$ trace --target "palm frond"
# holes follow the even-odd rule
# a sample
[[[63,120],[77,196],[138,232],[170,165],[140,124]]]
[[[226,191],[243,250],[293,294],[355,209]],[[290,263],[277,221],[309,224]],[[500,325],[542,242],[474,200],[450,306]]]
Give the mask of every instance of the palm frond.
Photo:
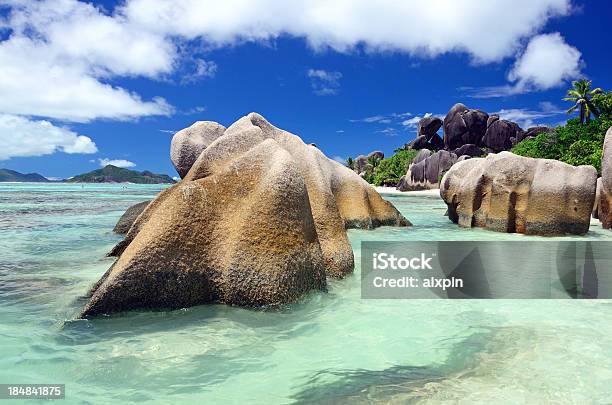
[[[576,111],[576,109],[580,107],[580,104],[577,104],[575,105],[566,111],[567,114],[571,114]]]
[[[597,88],[592,90],[588,93],[591,95],[594,95],[603,93],[603,92],[602,88]]]

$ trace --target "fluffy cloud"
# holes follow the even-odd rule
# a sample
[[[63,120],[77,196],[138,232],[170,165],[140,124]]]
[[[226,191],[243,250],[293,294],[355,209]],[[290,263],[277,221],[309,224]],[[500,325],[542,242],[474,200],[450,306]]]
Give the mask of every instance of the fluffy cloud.
[[[338,93],[340,86],[340,80],[342,77],[342,73],[335,71],[327,71],[319,69],[309,69],[306,74],[310,79],[313,92],[317,95],[334,95]]]
[[[539,35],[531,39],[525,51],[517,61],[508,76],[509,80],[516,82],[517,89],[529,89],[546,90],[558,86],[568,79],[576,78],[580,73],[581,63],[581,53],[575,48],[567,44],[562,36],[558,33]]]
[[[305,39],[314,49],[329,48],[342,52],[350,51],[361,45],[366,51],[399,51],[429,56],[458,51],[468,53],[476,60],[484,62],[496,61],[515,52],[520,39],[531,35],[552,17],[569,14],[571,7],[570,0],[479,0],[420,2],[397,0],[385,0],[377,2],[366,0],[341,1],[313,0],[306,1],[244,0],[211,1],[193,0],[181,0],[170,2],[163,0],[130,0],[120,13],[135,25],[162,35],[167,34],[180,36],[191,39],[202,38],[213,47],[249,41],[270,41],[284,34]]]
[[[463,88],[470,96],[481,98],[488,98],[501,97],[541,90],[547,90],[561,85],[567,81],[581,76],[581,68],[583,64],[580,51],[565,42],[564,38],[558,33],[538,35],[532,38],[523,52],[517,59],[507,77],[511,84],[480,88]]]
[[[105,158],[101,159],[97,159],[101,167],[104,167],[108,165],[111,165],[122,168],[129,168],[134,167],[137,165],[135,163],[124,159],[112,159]]]
[[[98,118],[123,119],[172,114],[173,109],[165,100],[158,98],[144,100],[140,95],[112,84],[116,77],[144,77],[152,79],[165,79],[183,70],[185,63],[194,64],[189,80],[213,76],[217,69],[216,63],[198,58],[196,49],[209,49],[248,42],[268,42],[285,35],[304,39],[314,50],[329,49],[349,53],[357,49],[367,52],[401,52],[428,58],[451,52],[467,53],[475,62],[493,62],[515,54],[522,40],[535,34],[550,18],[566,15],[571,11],[571,0],[478,0],[422,2],[387,0],[376,2],[365,0],[343,1],[311,0],[302,2],[265,0],[229,0],[221,2],[209,0],[128,0],[116,9],[107,11],[88,3],[71,0],[4,0],[0,23],[7,35],[0,42],[0,112],[84,122]],[[523,61],[517,64],[512,74],[517,82],[545,86],[551,83],[532,67],[538,59],[530,56],[545,45],[560,45],[549,39],[534,43],[534,53],[528,50]],[[339,87],[340,72],[313,71],[311,78],[316,94],[335,94]],[[573,58],[565,49],[553,56]]]
[[[37,121],[17,116],[5,114],[0,114],[0,157],[0,161],[16,157],[41,156],[61,152],[72,154],[89,154],[97,152],[97,148],[94,142],[89,138],[62,127],[55,126],[48,121],[42,120]]]
[[[66,120],[84,122],[97,118],[125,119],[151,115],[167,115],[173,110],[161,97],[145,102],[137,94],[109,84],[105,80],[118,76],[141,76],[155,78],[172,71],[176,55],[176,47],[163,37],[134,26],[120,16],[107,16],[90,4],[69,0],[53,1],[8,1],[12,7],[4,24],[10,31],[10,36],[0,43],[0,112],[33,116],[41,116]]]

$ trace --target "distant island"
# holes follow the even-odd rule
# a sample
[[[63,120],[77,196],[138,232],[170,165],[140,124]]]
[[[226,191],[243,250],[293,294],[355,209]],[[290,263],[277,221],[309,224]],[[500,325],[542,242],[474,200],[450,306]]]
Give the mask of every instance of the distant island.
[[[123,168],[120,168],[112,165],[108,165],[103,168],[75,176],[64,181],[69,182],[94,183],[124,183],[126,182],[142,184],[153,184],[176,183],[170,176],[163,174],[156,174],[149,171],[144,171],[140,172]]]
[[[74,183],[78,182],[83,183],[120,183],[155,184],[177,183],[170,176],[163,174],[156,174],[149,171],[144,171],[140,172],[118,167],[112,165],[108,165],[103,168],[75,176],[71,178],[63,180],[51,180],[37,173],[24,174],[10,169],[0,169],[0,182],[67,182]]]
[[[8,169],[0,169],[0,182],[50,182],[50,180],[41,175],[37,173],[33,173],[25,174],[12,170]]]

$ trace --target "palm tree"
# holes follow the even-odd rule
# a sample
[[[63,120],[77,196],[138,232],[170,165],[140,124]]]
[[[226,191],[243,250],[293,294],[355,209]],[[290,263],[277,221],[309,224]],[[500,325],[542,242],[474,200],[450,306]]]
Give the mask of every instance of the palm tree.
[[[574,106],[567,110],[567,114],[571,114],[579,108],[580,110],[580,119],[582,125],[585,121],[589,124],[592,113],[595,117],[599,117],[600,114],[598,110],[591,100],[592,96],[603,92],[601,88],[598,88],[591,90],[591,85],[592,81],[584,79],[572,82],[573,88],[567,91],[567,97],[563,98],[564,101],[571,101],[575,103]]]

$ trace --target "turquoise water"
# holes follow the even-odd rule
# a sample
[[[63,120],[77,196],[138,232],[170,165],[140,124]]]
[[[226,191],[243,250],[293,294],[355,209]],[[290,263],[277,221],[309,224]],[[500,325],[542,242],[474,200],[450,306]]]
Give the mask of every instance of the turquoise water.
[[[372,231],[349,230],[357,261],[356,274],[344,280],[331,282],[329,293],[314,293],[279,311],[257,311],[214,305],[174,311],[129,313],[92,320],[72,320],[81,303],[79,298],[105,271],[113,261],[103,256],[121,238],[111,232],[116,220],[129,205],[153,197],[163,186],[153,185],[0,184],[0,383],[66,383],[66,403],[124,403],[156,400],[162,403],[441,403],[612,403],[612,301],[530,300],[514,301],[388,300],[364,300],[360,299],[359,248],[361,240],[525,240],[525,236],[459,229],[444,217],[445,205],[435,197],[386,196],[416,225],[411,228],[383,228]],[[612,234],[594,224],[588,235],[579,239],[612,239]]]

